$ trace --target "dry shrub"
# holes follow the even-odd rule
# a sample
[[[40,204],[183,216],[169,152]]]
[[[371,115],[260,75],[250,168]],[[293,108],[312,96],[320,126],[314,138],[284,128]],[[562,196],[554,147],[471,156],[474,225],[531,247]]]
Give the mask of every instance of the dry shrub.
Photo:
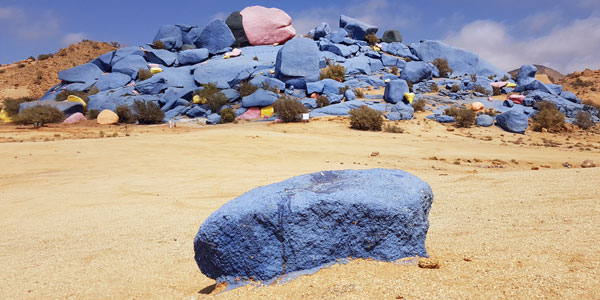
[[[413,84],[410,80],[406,80],[407,84],[409,88],[409,91],[412,92],[413,92]]]
[[[351,110],[350,113],[351,118],[350,123],[350,127],[354,129],[361,130],[381,131],[382,129],[383,118],[380,112],[363,105],[360,108]]]
[[[134,115],[140,124],[153,124],[162,123],[165,116],[164,112],[160,108],[156,103],[150,101],[146,102],[146,101],[135,100],[133,105]]]
[[[130,109],[129,106],[125,105],[120,105],[116,107],[115,113],[118,115],[119,119],[119,123],[133,124],[137,121]]]
[[[493,87],[493,96],[498,96],[502,94],[502,89],[498,87]]]
[[[239,83],[238,91],[240,95],[240,97],[244,97],[248,96],[252,94],[258,90],[258,87],[254,86],[254,85],[247,81],[243,81]]]
[[[197,95],[201,97],[201,98],[205,98],[205,99],[214,94],[220,91],[214,83],[207,83],[202,85],[202,89],[199,89],[193,92],[194,96]]]
[[[404,57],[404,61],[406,62],[410,62],[413,60],[409,57]]]
[[[468,128],[474,125],[476,120],[476,116],[475,112],[471,109],[465,108],[462,108],[458,109],[456,117],[455,115],[456,123],[456,127]]]
[[[589,106],[591,106],[595,108],[599,111],[598,117],[600,117],[600,103],[597,103],[593,101],[589,100],[583,100],[582,104]]]
[[[21,98],[10,98],[5,100],[4,103],[3,108],[10,117],[18,115],[19,111],[20,104],[26,102],[34,101],[35,99],[27,97],[23,97]]]
[[[451,116],[456,118],[460,109],[462,109],[459,107],[449,107],[444,110],[444,115],[446,115]]]
[[[432,63],[439,71],[440,77],[448,78],[451,73],[452,75],[453,71],[450,67],[449,68],[448,61],[446,58],[435,58]]]
[[[579,78],[577,78],[572,84],[573,87],[579,87],[584,88],[592,86],[594,83],[591,81],[585,81]]]
[[[394,75],[398,75],[399,71],[399,68],[396,66],[391,66],[390,69],[389,73]]]
[[[273,105],[274,111],[278,116],[284,123],[293,122],[300,120],[300,115],[307,112],[306,108],[303,104],[292,97],[287,95],[282,95]]]
[[[420,99],[416,101],[412,103],[412,105],[415,111],[419,111],[421,112],[425,111],[426,101],[424,99]]]
[[[488,115],[492,117],[495,117],[499,112],[494,109],[494,108],[490,108],[479,112],[478,114],[484,114]]]
[[[450,92],[456,93],[460,91],[460,88],[458,84],[454,84],[455,85],[452,85],[450,90],[452,91]]]
[[[384,132],[393,133],[403,133],[404,131],[404,129],[394,124],[387,124],[383,126],[383,130]]]
[[[218,92],[211,95],[206,98],[207,102],[206,104],[211,111],[215,113],[220,111],[221,107],[228,103],[228,99],[226,95],[222,92]]]
[[[163,41],[159,40],[156,40],[152,45],[153,48],[156,49],[165,49],[165,45]]]
[[[40,54],[39,56],[38,54],[37,60],[41,61],[44,60],[48,59],[54,56],[54,54]]]
[[[370,33],[365,36],[365,40],[367,41],[370,46],[374,46],[379,42],[379,38],[377,37],[375,33]]]
[[[431,92],[436,93],[440,92],[439,91],[439,86],[435,83],[434,83],[430,86]]]
[[[90,111],[89,109],[86,115],[86,118],[90,120],[93,120],[97,119],[98,115],[99,115],[100,111],[96,109],[91,109]]]
[[[263,81],[261,85],[261,87],[263,90],[270,91],[276,94],[279,94],[280,92],[279,88],[277,87],[272,87],[268,81]]]
[[[64,88],[61,92],[56,95],[56,101],[62,101],[67,100],[70,95],[76,96],[80,98],[85,102],[87,103],[89,100],[88,96],[91,95],[87,92],[83,91],[77,91],[65,89]]]
[[[236,114],[234,110],[232,109],[233,108],[227,107],[220,112],[221,120],[222,123],[230,123],[234,121],[236,116]]]
[[[561,130],[565,128],[565,115],[561,113],[553,103],[548,101],[539,101],[534,105],[539,111],[533,118],[533,129],[537,131],[542,131],[543,128],[551,132],[556,132]]]
[[[151,78],[153,75],[150,70],[149,70],[146,68],[140,68],[138,71],[138,79],[139,81],[143,81]]]
[[[594,122],[593,121],[592,116],[589,112],[583,111],[579,111],[576,116],[576,120],[575,124],[581,128],[582,129],[586,130],[594,126]]]
[[[482,86],[480,85],[475,85],[473,88],[473,92],[475,92],[480,93],[484,95],[488,95],[489,92]]]
[[[63,113],[57,108],[52,106],[46,105],[37,105],[32,107],[24,109],[23,111],[16,116],[15,121],[22,124],[33,124],[37,128],[45,124],[50,123],[55,123],[62,122],[65,117]]]
[[[504,75],[501,80],[502,81],[508,81],[511,79],[506,75]]]
[[[335,64],[331,64],[325,68],[321,69],[320,80],[322,80],[328,78],[341,82],[343,82],[345,78],[345,73],[346,71],[344,66],[343,65]]]
[[[326,95],[320,95],[316,98],[317,108],[320,108],[331,105],[330,104],[330,102]]]
[[[353,89],[353,91],[356,97],[359,98],[364,98],[365,94],[365,93],[364,89],[360,88],[357,88]]]

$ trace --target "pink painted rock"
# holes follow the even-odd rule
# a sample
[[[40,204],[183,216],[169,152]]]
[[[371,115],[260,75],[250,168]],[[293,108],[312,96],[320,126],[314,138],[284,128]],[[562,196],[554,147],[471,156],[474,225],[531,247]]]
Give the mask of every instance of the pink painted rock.
[[[495,100],[491,97],[488,97],[488,101],[493,101]]]
[[[507,85],[507,82],[493,82],[492,81],[491,86],[497,88],[501,88]]]
[[[292,19],[287,13],[277,8],[267,8],[260,6],[250,6],[241,11],[243,25],[247,38],[251,45],[271,45],[277,43],[282,44],[293,38],[296,34],[296,30],[292,25]]]
[[[106,109],[99,113],[99,114],[97,118],[97,123],[103,125],[112,125],[118,123],[119,119],[118,115],[112,111],[107,109]]]
[[[518,104],[523,104],[523,100],[527,97],[523,95],[518,95],[514,94],[516,95],[512,95],[507,98],[513,102],[513,103]]]
[[[252,120],[253,119],[260,119],[261,117],[261,109],[257,107],[251,107],[253,108],[249,108],[245,113],[238,117],[238,119]]]
[[[63,123],[68,124],[72,124],[87,120],[85,116],[82,113],[78,112],[72,115],[65,120],[64,119]]]

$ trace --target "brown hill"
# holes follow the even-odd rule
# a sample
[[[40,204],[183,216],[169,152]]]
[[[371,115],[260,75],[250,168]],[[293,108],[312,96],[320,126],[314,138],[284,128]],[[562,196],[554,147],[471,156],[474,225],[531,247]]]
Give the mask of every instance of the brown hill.
[[[559,84],[563,85],[564,89],[572,92],[584,101],[584,103],[595,103],[596,105],[600,105],[600,70],[593,70],[587,69],[583,71],[579,71],[569,74],[559,81]]]
[[[541,75],[546,75],[551,83],[556,83],[561,80],[564,76],[564,75],[557,71],[551,68],[542,65],[538,65],[534,64],[534,65],[538,70],[536,74],[536,75],[540,76]],[[519,69],[514,70],[509,72],[510,75],[515,79],[518,74]]]
[[[84,41],[59,50],[55,55],[43,60],[37,60],[29,59],[17,62],[12,64],[0,66],[0,101],[6,98],[27,96],[37,98],[41,97],[46,91],[56,84],[60,83],[57,73],[62,70],[70,68],[90,61],[100,55],[117,49],[110,44],[102,42],[88,41]]]

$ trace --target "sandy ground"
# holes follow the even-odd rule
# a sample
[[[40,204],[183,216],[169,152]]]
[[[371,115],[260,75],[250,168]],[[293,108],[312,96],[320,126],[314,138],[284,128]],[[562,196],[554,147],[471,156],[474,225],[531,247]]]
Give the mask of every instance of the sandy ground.
[[[407,131],[403,134],[361,132],[348,129],[347,119],[336,118],[303,124],[245,123],[203,128],[130,127],[62,126],[32,130],[0,125],[0,299],[435,299],[600,299],[600,168],[584,169],[578,167],[585,158],[600,162],[600,136],[577,133],[566,135],[531,133],[517,136],[492,127],[452,130],[418,116],[420,120],[398,123]],[[215,282],[201,274],[193,259],[193,239],[200,224],[225,202],[253,188],[310,172],[334,169],[359,169],[376,167],[404,169],[429,182],[435,194],[426,244],[430,255],[442,264],[437,270],[363,260],[335,266],[284,284],[268,286],[248,286],[221,293],[211,293]],[[562,167],[568,161],[574,168]]]

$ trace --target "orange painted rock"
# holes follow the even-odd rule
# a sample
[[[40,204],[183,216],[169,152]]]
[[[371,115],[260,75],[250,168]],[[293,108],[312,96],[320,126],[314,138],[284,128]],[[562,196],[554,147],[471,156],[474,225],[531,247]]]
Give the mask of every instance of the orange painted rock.
[[[472,102],[472,107],[471,107],[473,111],[479,111],[484,109],[485,108],[483,104],[479,102],[474,102],[473,104]]]
[[[247,37],[251,45],[272,45],[276,43],[282,44],[295,37],[296,31],[292,24],[292,20],[290,16],[282,10],[275,8],[267,8],[260,6],[252,6],[244,8],[240,13],[242,16],[243,27]]]
[[[318,98],[318,94],[316,93],[312,93],[310,97],[313,99],[317,99]]]
[[[119,119],[119,118],[117,114],[110,110],[105,109],[101,112],[100,113],[97,118],[97,123],[103,125],[110,125],[118,123]]]

